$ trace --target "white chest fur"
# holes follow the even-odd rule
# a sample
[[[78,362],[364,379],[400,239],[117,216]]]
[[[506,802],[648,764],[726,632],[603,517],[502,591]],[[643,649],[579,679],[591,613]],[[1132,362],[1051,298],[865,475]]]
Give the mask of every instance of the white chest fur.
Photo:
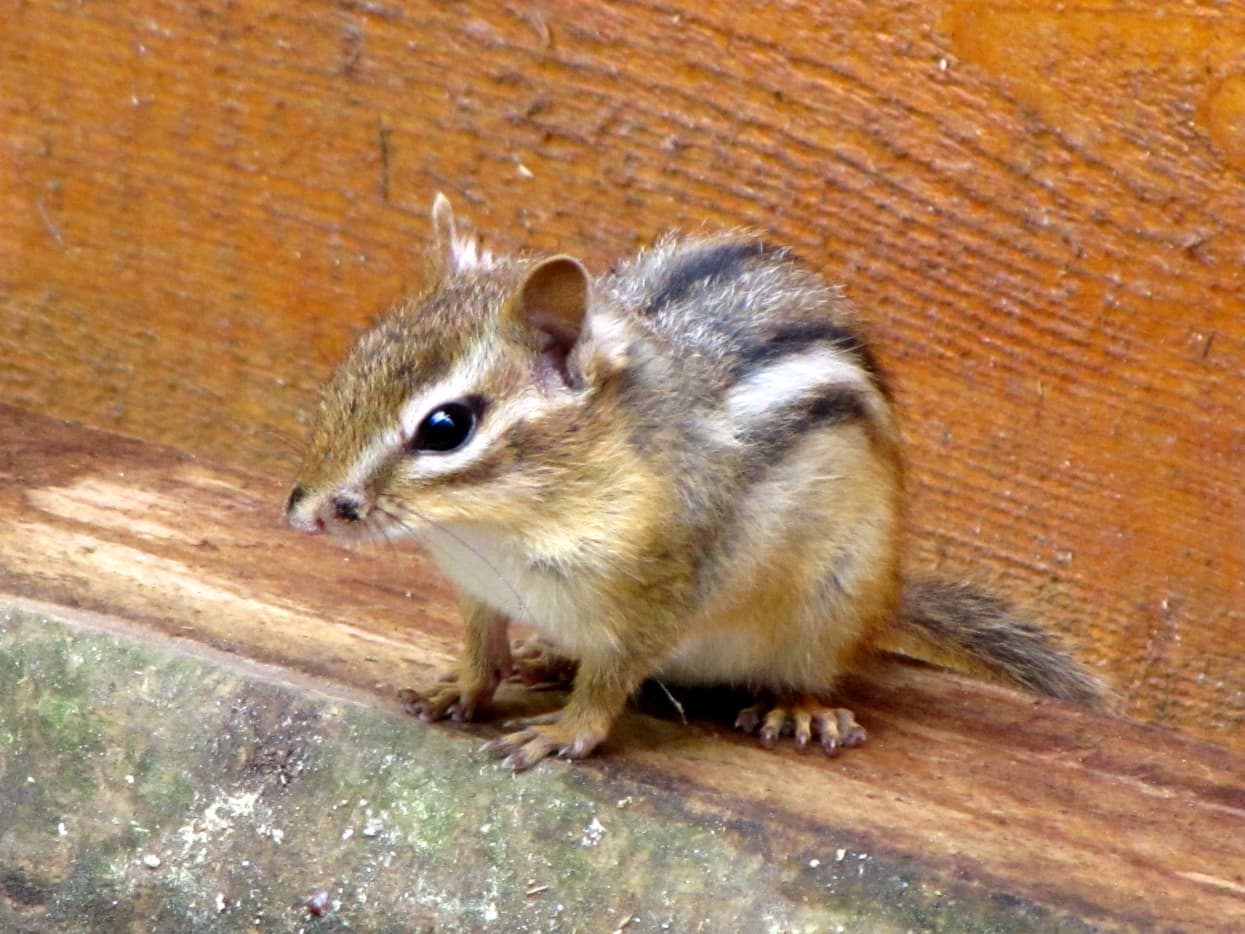
[[[536,564],[516,546],[484,529],[459,527],[452,530],[441,528],[428,530],[422,537],[422,542],[443,572],[455,585],[477,600],[517,621],[531,625],[575,655],[611,647],[612,637],[607,627],[599,625],[599,609],[593,605],[590,585],[572,576]]]

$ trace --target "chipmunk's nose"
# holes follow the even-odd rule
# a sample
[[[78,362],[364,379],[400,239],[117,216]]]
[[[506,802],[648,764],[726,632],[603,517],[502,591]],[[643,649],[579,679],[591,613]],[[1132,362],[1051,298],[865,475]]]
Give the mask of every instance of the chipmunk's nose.
[[[362,490],[351,488],[339,489],[333,492],[317,493],[300,485],[294,487],[287,500],[285,510],[287,522],[293,529],[314,534],[329,531],[340,531],[342,527],[365,520],[370,512],[369,500]]]
[[[363,519],[366,514],[366,503],[362,495],[354,491],[348,490],[336,492],[331,499],[331,504],[335,517],[343,521],[353,522]]]

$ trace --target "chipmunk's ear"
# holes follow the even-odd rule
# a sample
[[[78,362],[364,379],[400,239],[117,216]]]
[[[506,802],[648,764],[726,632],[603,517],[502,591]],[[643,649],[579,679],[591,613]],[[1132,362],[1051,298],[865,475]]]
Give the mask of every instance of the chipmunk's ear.
[[[576,260],[568,256],[557,256],[541,262],[528,272],[516,296],[513,309],[520,323],[534,335],[542,358],[568,386],[577,387],[582,381],[582,374],[573,372],[568,362],[572,349],[583,332],[590,299],[590,278],[584,267]]]
[[[444,275],[451,275],[489,266],[494,262],[492,254],[481,246],[477,238],[473,236],[463,237],[459,235],[453,211],[448,198],[438,191],[434,199],[431,213],[433,233],[433,263],[435,270]]]
[[[457,239],[455,220],[449,199],[441,192],[437,192],[434,198],[431,212],[434,256],[437,264],[444,270],[453,270],[457,264],[455,258]]]

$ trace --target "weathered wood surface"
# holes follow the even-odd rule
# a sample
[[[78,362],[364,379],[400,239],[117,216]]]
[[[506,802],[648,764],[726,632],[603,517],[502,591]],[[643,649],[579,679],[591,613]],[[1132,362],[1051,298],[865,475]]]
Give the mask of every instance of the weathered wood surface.
[[[897,666],[850,688],[850,700],[871,733],[868,745],[834,760],[787,751],[765,752],[715,719],[682,724],[629,713],[598,759],[583,764],[585,781],[631,787],[671,815],[712,815],[755,834],[755,851],[781,861],[834,860],[832,842],[906,868],[914,884],[957,891],[965,886],[1037,906],[1060,918],[1109,927],[1233,930],[1245,923],[1245,756],[1168,730],[1088,714],[942,673]],[[0,594],[101,613],[159,638],[161,633],[333,681],[385,708],[396,709],[395,688],[428,678],[448,661],[459,635],[447,594],[414,554],[346,550],[322,539],[293,536],[278,523],[279,488],[267,479],[153,446],[0,407]],[[470,727],[464,754],[490,727]]]
[[[1068,915],[1016,897],[999,898],[971,880],[929,882],[910,863],[821,826],[783,837],[791,852],[761,852],[754,826],[762,811],[735,814],[733,797],[680,793],[676,779],[657,789],[628,763],[601,759],[585,769],[551,761],[520,780],[471,754],[472,736],[425,726],[397,712],[363,704],[338,686],[145,633],[112,617],[10,599],[0,595],[0,773],[19,779],[0,784],[0,929],[7,934],[149,934],[360,931],[411,934],[698,931],[867,932],[1086,930]]]
[[[146,2],[123,17],[107,6],[59,2],[0,5],[0,316],[0,399],[237,462],[281,484],[317,383],[365,318],[419,283],[426,204],[442,188],[499,245],[581,252],[595,269],[669,225],[757,224],[837,277],[876,322],[882,358],[893,374],[911,443],[915,549],[920,563],[982,573],[1031,603],[1105,672],[1129,713],[1245,749],[1245,487],[1240,478],[1245,449],[1245,10],[1212,0],[1041,0],[1031,3],[871,0],[750,7],[714,0],[683,9],[656,3],[267,4]]]

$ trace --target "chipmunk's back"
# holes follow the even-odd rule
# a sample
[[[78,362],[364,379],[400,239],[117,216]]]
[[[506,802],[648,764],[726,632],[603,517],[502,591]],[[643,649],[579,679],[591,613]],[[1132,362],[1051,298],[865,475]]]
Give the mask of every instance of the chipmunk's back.
[[[665,345],[680,365],[723,387],[784,358],[820,347],[877,379],[877,366],[860,333],[860,326],[839,289],[828,284],[790,252],[744,232],[707,237],[665,236],[649,249],[624,262],[599,284]]]

